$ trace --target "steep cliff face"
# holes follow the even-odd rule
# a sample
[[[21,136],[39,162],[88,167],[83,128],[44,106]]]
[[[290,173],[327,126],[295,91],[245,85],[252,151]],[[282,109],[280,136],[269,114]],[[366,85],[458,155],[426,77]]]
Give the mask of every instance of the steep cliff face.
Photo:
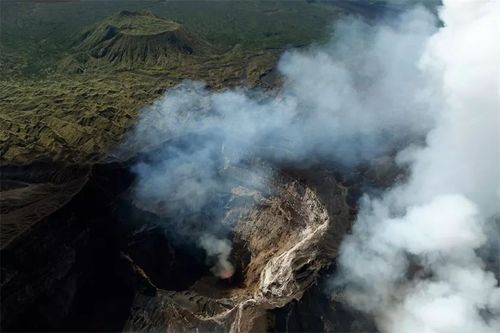
[[[261,200],[235,225],[233,236],[234,251],[231,260],[237,264],[237,271],[230,280],[221,280],[208,273],[202,276],[185,290],[176,292],[152,286],[153,294],[138,292],[135,297],[131,314],[126,325],[126,330],[166,330],[170,332],[191,332],[195,328],[202,331],[239,332],[263,331],[269,329],[268,310],[284,306],[291,301],[300,299],[304,291],[315,282],[320,270],[326,266],[336,254],[329,251],[325,243],[331,230],[348,223],[348,208],[345,202],[338,209],[344,211],[343,220],[331,221],[327,211],[315,192],[306,184],[289,177],[282,177],[279,181],[276,195]]]
[[[79,166],[67,167],[63,165],[53,165],[41,163],[36,163],[29,166],[1,166],[0,178],[1,182],[0,195],[1,218],[0,223],[0,247],[4,248],[19,235],[36,223],[66,204],[74,195],[78,193],[87,181],[90,168],[86,166]]]
[[[50,203],[56,209],[17,237],[1,250],[1,321],[1,331],[92,330],[85,322],[85,317],[91,317],[100,322],[104,330],[119,330],[120,318],[124,306],[126,311],[129,297],[120,278],[116,277],[114,259],[121,237],[119,228],[114,229],[116,222],[110,209],[113,201],[130,183],[127,173],[110,165],[104,173],[102,168],[94,167],[88,177],[88,181],[77,194],[72,197],[68,194],[64,199],[67,203],[55,207],[55,202]],[[56,175],[65,176],[60,179],[70,180],[79,175],[78,168],[65,167],[66,172],[61,172],[62,166],[48,164],[44,167],[30,171],[29,167],[18,167],[15,171],[16,178],[35,182],[51,175],[51,181],[59,180]],[[93,299],[93,309],[85,307],[88,301],[87,295]],[[64,195],[56,191],[46,198]],[[34,212],[29,206],[25,206],[24,213]],[[114,177],[105,176],[113,173]]]

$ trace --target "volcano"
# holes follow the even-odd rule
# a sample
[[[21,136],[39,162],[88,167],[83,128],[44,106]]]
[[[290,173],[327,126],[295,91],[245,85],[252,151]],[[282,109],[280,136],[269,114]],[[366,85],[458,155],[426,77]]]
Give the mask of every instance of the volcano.
[[[164,67],[183,61],[186,57],[199,56],[210,54],[213,50],[209,43],[191,33],[180,23],[159,17],[149,12],[138,12],[122,11],[97,24],[83,34],[77,42],[72,60],[79,62],[87,67],[103,67],[110,66],[124,69]]]

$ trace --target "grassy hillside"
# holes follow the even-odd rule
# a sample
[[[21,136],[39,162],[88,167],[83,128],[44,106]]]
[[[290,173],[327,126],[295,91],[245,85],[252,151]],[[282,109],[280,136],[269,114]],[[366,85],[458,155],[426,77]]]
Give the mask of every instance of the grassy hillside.
[[[0,4],[0,70],[8,70],[9,74],[40,75],[53,72],[58,62],[73,45],[75,40],[90,26],[122,10],[137,11],[149,10],[157,16],[179,22],[196,35],[221,49],[228,49],[239,43],[244,51],[279,49],[286,47],[305,45],[316,39],[320,39],[325,36],[325,28],[338,13],[338,9],[332,6],[326,7],[299,1],[117,1],[98,1],[58,2],[52,3],[2,0]]]
[[[279,54],[284,48],[305,45],[325,37],[328,26],[339,13],[335,7],[312,4],[300,1],[256,1],[250,2],[224,1],[76,1],[36,2],[2,0],[0,5],[0,157],[3,163],[28,163],[35,160],[54,160],[83,163],[99,160],[108,149],[118,142],[141,108],[155,99],[166,89],[186,79],[203,80],[213,89],[243,84],[256,85],[273,67]]]

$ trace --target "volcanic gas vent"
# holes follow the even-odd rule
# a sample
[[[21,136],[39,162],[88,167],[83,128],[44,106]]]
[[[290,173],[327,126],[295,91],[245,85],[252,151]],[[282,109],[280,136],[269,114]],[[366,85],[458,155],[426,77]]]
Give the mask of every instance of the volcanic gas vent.
[[[224,273],[218,274],[199,265],[193,266],[193,259],[180,258],[181,252],[187,253],[188,248],[178,248],[170,258],[159,265],[166,274],[157,274],[158,261],[169,255],[157,253],[161,243],[151,244],[151,237],[148,242],[141,241],[142,237],[137,237],[136,247],[125,251],[130,257],[130,272],[135,272],[132,279],[150,287],[137,290],[124,331],[207,332],[257,332],[272,331],[273,326],[269,310],[282,307],[294,300],[300,299],[305,290],[315,283],[320,270],[325,267],[335,254],[330,245],[330,234],[344,222],[342,214],[336,215],[334,220],[330,219],[328,212],[314,189],[302,181],[283,175],[275,179],[275,192],[269,196],[264,193],[257,193],[242,185],[231,189],[233,204],[224,216],[230,220],[237,216],[232,233],[226,236],[233,247],[228,261],[235,267],[228,279]],[[172,274],[186,282],[185,286],[175,289],[169,281]],[[348,209],[343,195],[337,202],[336,210],[346,213]],[[180,235],[172,235],[174,229],[165,229],[163,239],[171,239],[172,244]],[[154,213],[142,213],[142,217],[147,216],[154,221],[164,212],[160,209]],[[172,270],[166,268],[174,258],[185,267],[178,265]],[[255,204],[247,207],[248,195],[252,196]],[[143,249],[153,248],[155,255],[149,255]],[[217,244],[216,237],[210,237],[210,243]],[[339,184],[333,183],[333,187],[340,190]],[[208,256],[207,247],[201,244]]]
[[[121,11],[96,25],[82,35],[75,50],[77,54],[73,59],[87,66],[105,67],[110,65],[121,68],[144,68],[159,67],[173,64],[188,56],[204,55],[210,52],[211,47],[208,43],[189,32],[180,23],[158,17],[150,12],[139,12]]]

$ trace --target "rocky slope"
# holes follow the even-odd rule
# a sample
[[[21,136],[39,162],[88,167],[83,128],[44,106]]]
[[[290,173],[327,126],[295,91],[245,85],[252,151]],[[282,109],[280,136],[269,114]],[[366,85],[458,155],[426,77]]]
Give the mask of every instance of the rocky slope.
[[[36,223],[66,204],[75,194],[79,192],[87,181],[90,168],[85,166],[81,167],[48,166],[41,163],[36,163],[26,167],[7,166],[1,168],[0,180],[1,184],[0,192],[1,222],[0,247],[4,248],[16,237]]]
[[[280,182],[278,194],[270,198],[262,199],[244,218],[237,222],[233,235],[234,251],[232,261],[239,263],[237,271],[231,280],[224,281],[210,275],[204,275],[185,290],[179,292],[157,288],[151,283],[152,293],[137,292],[133,302],[133,309],[124,329],[135,331],[165,330],[171,332],[191,332],[196,329],[204,331],[239,332],[263,331],[268,329],[268,310],[281,307],[293,300],[300,299],[304,291],[315,282],[321,268],[325,267],[336,254],[328,251],[326,240],[330,231],[336,228],[345,228],[349,220],[347,206],[337,207],[347,214],[335,221],[331,221],[325,208],[313,190],[303,183],[285,178]]]

